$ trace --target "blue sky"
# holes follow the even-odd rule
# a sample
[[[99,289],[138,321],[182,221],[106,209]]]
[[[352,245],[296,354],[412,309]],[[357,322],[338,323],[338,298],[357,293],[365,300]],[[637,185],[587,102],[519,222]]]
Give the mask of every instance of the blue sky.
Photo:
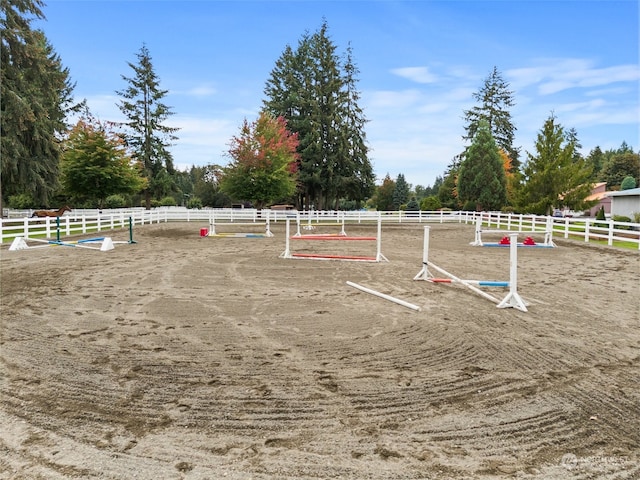
[[[164,123],[179,128],[179,139],[171,149],[177,167],[183,169],[193,165],[226,164],[229,140],[238,133],[243,120],[256,120],[264,98],[264,86],[276,62],[288,44],[295,49],[304,32],[316,32],[326,18],[330,37],[341,55],[350,44],[359,73],[360,104],[368,121],[366,131],[372,164],[379,181],[388,173],[394,180],[401,173],[412,185],[432,185],[437,176],[442,176],[454,156],[463,150],[464,112],[476,104],[471,94],[479,90],[495,65],[514,93],[515,106],[511,110],[523,161],[527,152],[534,153],[534,142],[545,121],[552,113],[566,129],[575,128],[585,156],[597,145],[603,149],[618,148],[624,140],[637,152],[640,147],[639,1],[564,1],[548,0],[526,1],[387,1],[345,0],[322,1],[110,0],[45,0],[45,21],[33,24],[43,30],[71,74],[77,98],[86,98],[92,113],[102,120],[121,120],[116,91],[127,87],[121,76],[133,76],[127,62],[136,62],[136,53],[146,43],[162,88],[169,91],[164,101],[175,113]]]

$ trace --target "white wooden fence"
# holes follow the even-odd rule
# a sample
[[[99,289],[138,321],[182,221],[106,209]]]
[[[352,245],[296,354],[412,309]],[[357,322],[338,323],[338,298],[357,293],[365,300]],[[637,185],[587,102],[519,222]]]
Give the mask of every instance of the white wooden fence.
[[[32,211],[5,211],[6,218],[0,219],[0,244],[10,244],[16,236],[47,239],[92,233],[108,230],[128,229],[130,220],[133,226],[165,222],[198,222],[208,225],[213,219],[217,223],[247,222],[264,223],[268,217],[272,223],[282,222],[287,218],[294,218],[299,221],[361,223],[377,222],[379,216],[383,223],[434,223],[455,222],[475,225],[479,215],[484,226],[507,231],[543,232],[547,229],[548,216],[499,213],[495,212],[434,211],[321,211],[301,212],[290,210],[218,209],[189,209],[182,207],[160,207],[149,211],[141,208],[105,210],[74,210],[59,217],[31,218]],[[600,241],[612,246],[616,241],[640,250],[640,224],[588,218],[553,218],[553,237],[571,239],[587,242]],[[470,230],[470,243],[473,239],[473,230]]]

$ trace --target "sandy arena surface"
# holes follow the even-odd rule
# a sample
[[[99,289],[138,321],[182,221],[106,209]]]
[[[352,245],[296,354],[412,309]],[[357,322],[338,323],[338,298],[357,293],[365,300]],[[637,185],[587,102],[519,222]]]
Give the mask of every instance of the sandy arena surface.
[[[390,261],[378,263],[281,259],[285,244],[283,224],[273,226],[274,238],[199,238],[200,223],[168,223],[135,228],[136,245],[119,244],[110,252],[61,247],[16,251],[1,247],[0,427],[0,478],[7,479],[469,479],[640,479],[640,253],[556,239],[559,248],[518,248],[518,292],[529,304],[529,312],[501,308],[462,286],[412,280],[422,266],[423,226],[383,225],[382,252]],[[508,280],[508,249],[472,247],[473,225],[431,224],[430,261],[463,279]],[[293,241],[292,251],[375,255],[375,242]],[[347,280],[420,306],[419,312],[353,288]],[[346,225],[348,235],[375,235],[375,227]],[[127,240],[127,231],[108,232],[114,240]],[[493,288],[493,294],[503,299],[507,291]]]

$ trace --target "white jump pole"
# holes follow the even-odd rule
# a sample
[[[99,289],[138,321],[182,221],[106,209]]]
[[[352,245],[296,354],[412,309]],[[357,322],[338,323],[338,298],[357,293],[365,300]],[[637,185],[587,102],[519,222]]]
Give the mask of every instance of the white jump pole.
[[[209,229],[207,235],[208,236],[213,236],[217,235],[215,224],[215,214],[213,214],[210,219],[209,225]]]
[[[428,265],[436,270],[454,281],[454,282],[459,283],[465,286],[476,293],[493,302],[500,305],[500,300],[484,291],[476,287],[468,282],[457,277],[443,269],[430,262],[429,261]]]
[[[550,216],[548,216],[547,221],[545,234],[544,241],[544,245],[552,247],[556,246],[554,242],[553,241],[553,218]]]
[[[290,250],[290,218],[286,217],[286,221],[285,240],[286,238],[285,250],[280,256],[280,258],[284,258],[287,259],[292,258],[292,256]]]
[[[432,277],[428,269],[428,258],[429,244],[430,230],[430,226],[424,226],[424,232],[423,255],[423,261],[422,259],[423,266],[419,273],[414,277],[414,280],[428,280]]]
[[[498,308],[507,308],[512,307],[527,313],[526,303],[520,296],[517,291],[517,238],[518,234],[510,234],[510,279],[509,286],[510,290],[506,297],[498,304]]]
[[[265,236],[268,237],[272,237],[274,236],[270,229],[270,211],[267,211],[266,223],[265,230]]]
[[[479,215],[476,221],[476,225],[475,232],[474,241],[470,243],[470,245],[475,246],[483,246],[482,239],[481,240],[482,228],[482,217],[483,216]]]
[[[383,293],[379,292],[349,281],[346,281],[347,285],[355,288],[367,293],[371,294],[398,304],[414,310],[419,311],[422,309],[418,306],[410,303]]]
[[[377,246],[376,261],[379,262],[384,261],[388,261],[388,260],[381,252],[381,216],[379,213],[378,217],[377,234],[377,238],[376,242]]]

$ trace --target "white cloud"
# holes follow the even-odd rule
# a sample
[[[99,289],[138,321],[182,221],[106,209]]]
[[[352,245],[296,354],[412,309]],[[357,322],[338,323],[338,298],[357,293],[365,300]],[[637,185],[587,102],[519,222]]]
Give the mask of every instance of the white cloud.
[[[640,80],[640,67],[636,65],[619,65],[603,68],[595,68],[593,61],[586,59],[546,59],[537,61],[537,66],[509,70],[504,74],[514,89],[523,89],[527,87],[537,85],[539,94],[544,96],[557,93],[574,88],[584,88],[604,86],[622,82],[636,82]]]
[[[434,74],[429,71],[428,67],[405,67],[393,69],[390,71],[394,74],[412,81],[418,83],[424,84],[435,83],[439,80],[438,76]]]
[[[79,93],[78,98],[85,98],[90,111],[94,115],[101,121],[123,121],[124,117],[118,107],[121,98],[118,95],[104,94],[85,96]]]

